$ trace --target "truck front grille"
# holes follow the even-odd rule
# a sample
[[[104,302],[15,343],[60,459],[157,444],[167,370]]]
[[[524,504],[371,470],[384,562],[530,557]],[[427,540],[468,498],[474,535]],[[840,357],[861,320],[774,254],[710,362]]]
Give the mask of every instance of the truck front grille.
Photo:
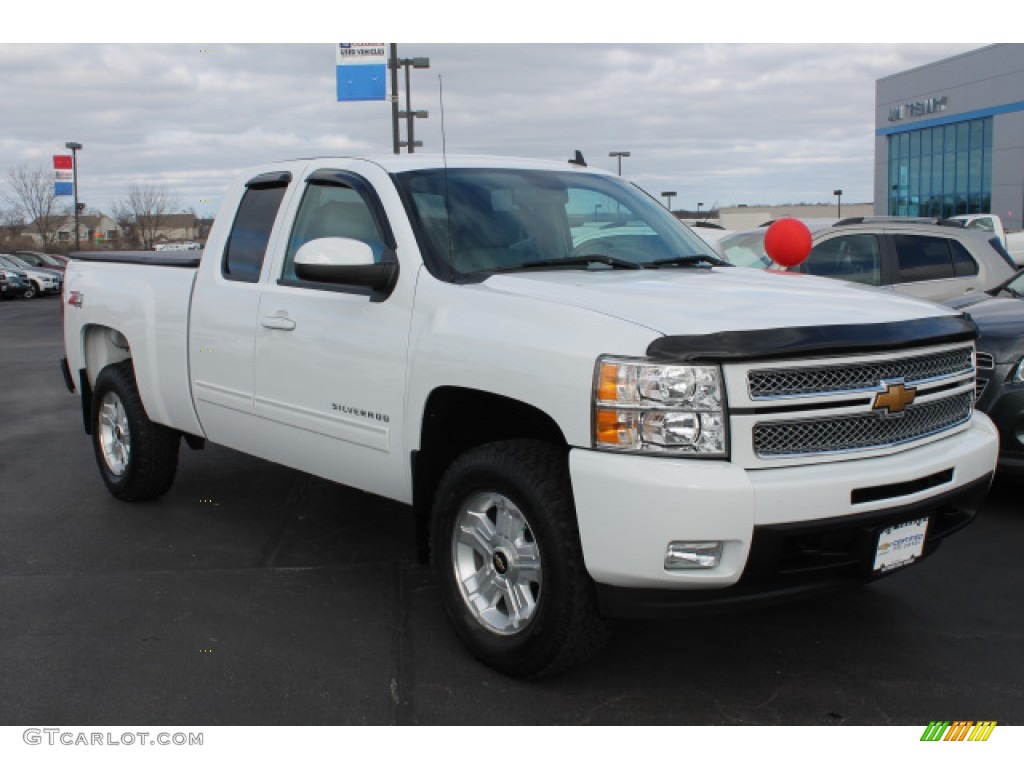
[[[756,400],[824,394],[876,388],[881,380],[899,379],[918,382],[971,372],[974,366],[971,348],[960,348],[908,358],[831,366],[805,367],[778,369],[764,369],[749,371],[748,386],[751,399]]]
[[[753,433],[754,451],[761,458],[774,458],[843,452],[898,445],[932,435],[965,423],[972,417],[974,392],[962,392],[953,396],[907,407],[902,416],[887,416],[877,413],[756,423]]]

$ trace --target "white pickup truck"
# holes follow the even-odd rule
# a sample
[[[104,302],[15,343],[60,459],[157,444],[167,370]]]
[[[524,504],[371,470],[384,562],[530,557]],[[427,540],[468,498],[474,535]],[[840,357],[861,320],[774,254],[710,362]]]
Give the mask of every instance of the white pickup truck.
[[[78,393],[101,476],[118,499],[145,500],[165,492],[174,478],[180,441],[194,448],[210,441],[411,505],[455,631],[476,657],[510,675],[537,677],[575,664],[602,646],[612,617],[656,616],[791,597],[878,578],[928,556],[945,537],[970,522],[989,487],[998,452],[996,430],[974,407],[976,326],[958,311],[837,281],[730,267],[647,194],[611,174],[571,165],[491,158],[412,157],[308,159],[256,168],[231,185],[202,255],[80,253],[66,271],[64,381]]]

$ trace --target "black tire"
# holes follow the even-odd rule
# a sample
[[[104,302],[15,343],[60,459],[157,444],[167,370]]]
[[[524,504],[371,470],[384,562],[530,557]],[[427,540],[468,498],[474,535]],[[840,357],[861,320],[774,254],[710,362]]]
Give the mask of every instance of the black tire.
[[[519,440],[487,444],[467,451],[450,466],[439,485],[432,514],[432,557],[444,604],[458,636],[474,656],[486,664],[512,677],[536,678],[558,672],[592,657],[604,646],[610,634],[610,624],[599,615],[593,582],[585,569],[564,448],[537,441]],[[479,535],[456,537],[457,530],[475,532]],[[494,536],[483,543],[492,527]],[[480,592],[470,592],[480,582]]]
[[[31,299],[41,295],[40,291],[35,284],[30,281],[29,280],[26,290],[23,295],[23,298],[27,299]]]
[[[101,476],[112,495],[124,501],[140,501],[156,498],[168,490],[176,475],[180,438],[180,432],[149,421],[137,389],[131,360],[105,366],[97,378],[92,399],[91,419],[93,448]]]

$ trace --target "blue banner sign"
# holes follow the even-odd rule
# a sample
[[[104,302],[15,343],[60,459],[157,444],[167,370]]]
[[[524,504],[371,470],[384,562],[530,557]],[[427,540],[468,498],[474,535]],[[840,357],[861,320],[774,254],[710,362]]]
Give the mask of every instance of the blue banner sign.
[[[74,192],[73,187],[73,182],[69,181],[57,181],[54,185],[54,196],[73,196]]]
[[[338,43],[336,57],[337,101],[377,101],[386,100],[387,68],[387,45],[383,43]]]

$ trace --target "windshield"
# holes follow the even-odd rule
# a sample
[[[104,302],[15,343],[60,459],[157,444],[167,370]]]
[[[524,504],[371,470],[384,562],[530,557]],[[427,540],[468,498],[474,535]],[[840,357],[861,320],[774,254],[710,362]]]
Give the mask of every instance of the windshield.
[[[614,269],[692,263],[718,263],[715,252],[647,194],[618,178],[574,172],[503,169],[436,169],[398,174],[397,181],[425,243],[429,267],[452,276],[536,268]]]
[[[761,229],[751,232],[740,232],[723,237],[719,242],[719,249],[724,257],[731,263],[741,267],[766,268],[772,265],[772,261],[765,252],[764,239],[767,229]]]
[[[19,257],[12,254],[4,254],[3,258],[10,265],[20,269],[31,268],[34,266],[28,263]]]

